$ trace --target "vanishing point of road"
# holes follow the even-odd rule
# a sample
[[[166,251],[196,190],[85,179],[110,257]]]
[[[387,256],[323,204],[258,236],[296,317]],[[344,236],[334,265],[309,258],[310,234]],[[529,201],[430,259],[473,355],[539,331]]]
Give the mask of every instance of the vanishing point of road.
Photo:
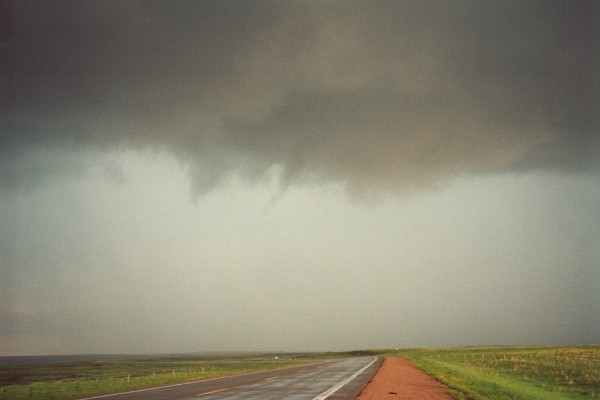
[[[135,390],[127,392],[88,397],[84,400],[137,400],[141,399],[150,400],[182,400],[186,399],[205,400],[279,400],[283,399],[292,400],[354,400],[360,391],[376,372],[381,360],[371,357],[355,358],[323,362],[300,366],[198,381],[176,384],[154,388]]]

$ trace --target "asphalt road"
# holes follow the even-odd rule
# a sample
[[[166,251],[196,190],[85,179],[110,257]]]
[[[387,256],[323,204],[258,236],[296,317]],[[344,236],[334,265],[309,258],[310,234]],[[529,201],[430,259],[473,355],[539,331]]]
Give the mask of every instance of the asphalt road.
[[[372,357],[360,357],[312,364],[308,365],[199,381],[120,393],[89,397],[85,399],[112,400],[179,400],[183,399],[206,400],[259,400],[279,400],[283,399],[294,400],[353,400],[374,374],[382,361]]]

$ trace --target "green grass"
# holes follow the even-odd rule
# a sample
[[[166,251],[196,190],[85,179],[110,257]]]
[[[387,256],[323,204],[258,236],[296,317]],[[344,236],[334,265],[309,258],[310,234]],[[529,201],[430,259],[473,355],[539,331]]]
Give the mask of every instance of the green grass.
[[[440,349],[423,349],[403,350],[387,353],[393,355],[400,355],[413,361],[415,365],[451,388],[453,396],[459,399],[488,400],[506,400],[600,399],[600,346],[572,346],[570,347],[495,347]]]
[[[292,356],[281,357],[276,361],[273,356],[247,356],[249,357],[208,359],[204,358],[170,358],[151,360],[139,360],[100,362],[90,362],[17,366],[0,368],[0,400],[39,400],[72,398],[80,396],[121,391],[188,381],[198,380],[304,364],[311,360]]]

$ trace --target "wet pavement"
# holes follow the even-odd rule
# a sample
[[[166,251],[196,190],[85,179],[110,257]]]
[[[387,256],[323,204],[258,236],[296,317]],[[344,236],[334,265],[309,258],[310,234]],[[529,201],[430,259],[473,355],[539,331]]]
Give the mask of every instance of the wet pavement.
[[[133,400],[137,399],[154,400],[182,400],[186,399],[203,400],[284,400],[354,400],[356,396],[376,372],[381,360],[371,357],[356,358],[331,361],[297,367],[285,368],[262,372],[173,385],[157,388],[145,389],[123,393],[90,397],[86,399],[121,400]]]
[[[301,370],[296,374],[288,376],[277,376],[266,378],[261,382],[245,386],[222,389],[218,392],[208,393],[200,393],[190,399],[201,397],[205,399],[232,400],[267,400],[271,399],[276,400],[282,399],[293,400],[320,400],[334,397],[338,399],[355,397],[354,391],[343,386],[349,385],[354,389],[356,385],[346,381],[350,378],[356,378],[376,361],[372,358],[362,359],[350,359],[335,363],[322,365],[318,368],[307,371]]]

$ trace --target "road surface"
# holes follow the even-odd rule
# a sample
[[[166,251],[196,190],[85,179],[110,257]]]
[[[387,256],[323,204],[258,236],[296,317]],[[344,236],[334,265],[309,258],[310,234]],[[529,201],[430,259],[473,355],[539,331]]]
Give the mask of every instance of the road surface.
[[[186,399],[203,400],[287,400],[353,400],[374,374],[382,360],[371,357],[356,358],[339,360],[308,365],[240,375],[172,385],[155,388],[137,390],[121,393],[95,396],[84,398],[90,400],[182,400]]]

